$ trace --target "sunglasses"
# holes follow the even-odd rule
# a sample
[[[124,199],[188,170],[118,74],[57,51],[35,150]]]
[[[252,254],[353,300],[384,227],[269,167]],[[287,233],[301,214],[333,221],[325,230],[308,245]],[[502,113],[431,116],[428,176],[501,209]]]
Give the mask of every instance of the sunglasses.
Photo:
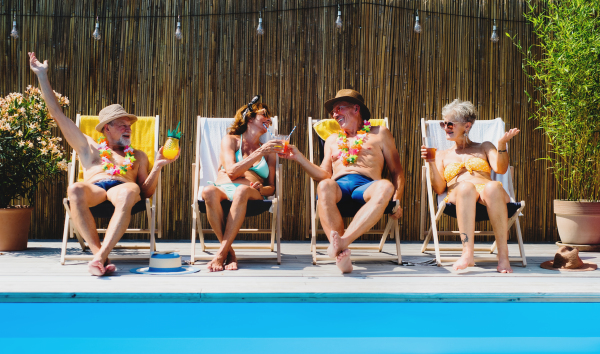
[[[442,121],[440,122],[440,126],[443,130],[444,129],[447,127],[450,129],[453,129],[455,123],[456,124],[459,122],[448,122]]]

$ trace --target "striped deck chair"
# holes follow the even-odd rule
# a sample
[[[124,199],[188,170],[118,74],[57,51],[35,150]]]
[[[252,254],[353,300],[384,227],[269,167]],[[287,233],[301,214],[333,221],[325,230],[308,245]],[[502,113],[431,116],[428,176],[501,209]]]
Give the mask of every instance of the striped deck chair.
[[[202,188],[207,186],[209,181],[216,181],[218,169],[220,165],[220,151],[221,141],[234,121],[234,118],[208,118],[198,116],[195,150],[195,161],[192,165],[192,179],[193,183],[192,198],[193,202],[192,209],[191,261],[202,260],[213,260],[214,254],[209,251],[218,249],[220,244],[205,243],[205,234],[214,233],[212,229],[203,227],[201,213],[206,213],[206,205],[202,197]],[[281,234],[281,183],[280,179],[281,173],[281,166],[277,156],[275,183],[276,190],[274,195],[265,200],[249,200],[247,206],[246,217],[257,216],[267,212],[271,212],[271,229],[240,229],[238,233],[271,234],[271,242],[266,244],[232,244],[238,259],[263,259],[276,258],[278,264],[281,264],[281,250],[280,246]],[[278,128],[278,117],[272,117],[272,124],[269,129],[273,134],[277,134]],[[229,212],[231,201],[226,200],[221,202],[225,217]],[[260,254],[256,252],[237,253],[238,250],[266,250],[272,254]],[[198,233],[202,254],[196,255],[196,239]],[[269,133],[267,133],[261,137],[261,141],[265,142]],[[275,251],[275,243],[278,244]]]
[[[395,261],[398,265],[402,263],[398,220],[388,217],[388,221],[384,230],[370,230],[364,234],[381,234],[382,238],[377,246],[369,245],[362,245],[355,243],[348,247],[352,250],[360,250],[367,255],[360,255],[352,253],[351,257],[352,261]],[[326,250],[329,245],[317,245],[317,236],[320,234],[325,234],[324,230],[318,228],[319,220],[316,197],[316,182],[306,174],[306,184],[310,186],[306,190],[306,209],[311,211],[308,215],[307,225],[310,225],[310,229],[307,233],[307,237],[311,236],[311,242],[312,262],[316,265],[318,261],[332,261],[334,260],[319,250]],[[318,157],[320,162],[323,158],[323,149],[324,143],[328,136],[336,130],[339,130],[339,124],[333,119],[329,119],[319,120],[308,117],[309,157],[310,161],[314,163],[314,146],[313,133],[317,134],[317,138],[321,148],[321,156]],[[338,203],[337,205],[342,217],[353,217],[363,205],[353,202],[348,203]],[[396,246],[396,255],[383,252],[383,247],[387,239],[388,235],[395,240]],[[388,117],[381,119],[370,119],[371,125],[374,126],[383,125],[389,128]],[[399,206],[399,201],[390,201],[383,214],[393,214],[396,207]],[[325,131],[327,133],[317,133],[314,129],[318,124],[329,126]]]
[[[143,249],[156,250],[155,239],[155,233],[162,237],[160,205],[161,201],[161,182],[159,177],[158,185],[153,198],[147,198],[136,203],[132,209],[132,215],[146,210],[149,228],[145,229],[127,229],[125,233],[142,233],[149,234],[150,245],[131,244],[126,246],[118,244],[114,249]],[[147,154],[149,161],[149,171],[152,168],[156,154],[159,148],[159,116],[140,117],[132,127],[132,139],[131,146],[135,149],[142,150]],[[92,260],[93,255],[66,255],[68,238],[76,237],[80,244],[83,251],[87,251],[88,247],[83,239],[79,234],[71,219],[69,199],[64,197],[63,202],[66,211],[60,263],[64,265],[66,260]],[[76,124],[82,132],[96,140],[102,135],[95,128],[99,121],[98,116],[82,116],[78,114],[76,118]],[[71,161],[68,165],[68,186],[78,181],[83,181],[83,169],[77,161],[76,151],[72,150]],[[114,207],[111,202],[106,201],[90,209],[94,217],[103,218],[110,218],[114,212]],[[111,255],[110,260],[130,260],[149,259],[151,252],[138,254],[126,255]],[[99,234],[105,233],[107,229],[96,229]]]
[[[428,165],[425,161],[422,168],[420,238],[424,241],[421,252],[434,251],[437,265],[441,266],[443,262],[453,262],[459,259],[459,256],[446,256],[442,257],[440,252],[461,252],[463,247],[440,247],[438,235],[459,235],[459,231],[437,231],[437,223],[443,214],[456,218],[456,206],[451,203],[444,203],[446,193],[437,196],[437,203],[434,203],[434,194]],[[524,267],[527,266],[520,226],[518,218],[525,206],[525,201],[516,202],[513,184],[514,167],[509,166],[509,172],[499,175],[492,171],[491,176],[493,180],[502,182],[504,188],[510,197],[511,202],[507,204],[508,215],[509,219],[508,224],[509,229],[515,224],[520,253],[520,257],[509,257],[510,262],[521,262]],[[474,141],[478,142],[489,141],[496,145],[498,140],[505,133],[505,125],[500,117],[493,120],[477,120],[469,132],[469,137]],[[432,143],[437,150],[447,150],[454,144],[445,138],[445,132],[440,126],[438,120],[426,120],[421,118],[421,129],[423,141],[427,138],[431,138]],[[487,209],[484,205],[476,203],[476,221],[484,221],[489,220]],[[479,256],[475,254],[475,262],[497,262],[496,256]],[[496,241],[489,247],[475,247],[475,251],[481,251],[491,254],[496,250]],[[494,231],[481,231],[475,230],[475,236],[487,236],[494,235]],[[426,207],[428,203],[431,222],[431,227],[426,230],[426,222],[427,214]],[[428,246],[433,236],[434,247]],[[437,205],[437,212],[434,210]]]

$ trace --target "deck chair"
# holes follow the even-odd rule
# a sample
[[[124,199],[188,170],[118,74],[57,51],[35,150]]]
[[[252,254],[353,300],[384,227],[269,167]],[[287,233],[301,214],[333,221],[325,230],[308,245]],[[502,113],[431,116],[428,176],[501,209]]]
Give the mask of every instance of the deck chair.
[[[205,234],[215,232],[211,229],[204,228],[200,213],[206,213],[206,205],[202,197],[202,188],[207,186],[209,181],[216,181],[218,169],[220,165],[220,151],[221,141],[234,121],[234,118],[208,118],[198,116],[195,152],[195,161],[192,165],[192,179],[193,183],[192,198],[193,202],[192,208],[191,261],[202,260],[212,260],[215,256],[208,251],[218,249],[221,244],[205,244]],[[238,259],[265,259],[276,258],[278,264],[281,264],[281,250],[280,246],[281,232],[281,184],[280,180],[281,167],[277,156],[275,183],[276,190],[274,195],[265,200],[249,200],[247,206],[246,217],[256,216],[267,212],[271,212],[271,229],[240,229],[238,233],[271,234],[271,244],[232,244]],[[278,128],[278,117],[273,117],[270,132],[263,135],[260,141],[267,142],[269,134],[277,134]],[[237,254],[237,250],[266,250],[276,253],[268,254],[249,253],[243,254]],[[226,218],[231,206],[231,201],[226,200],[221,203]],[[196,255],[196,237],[198,233],[202,254]]]
[[[398,221],[389,217],[386,226],[384,230],[370,230],[364,234],[381,234],[382,236],[378,246],[354,244],[350,245],[350,250],[358,250],[365,251],[366,255],[351,255],[352,261],[392,261],[402,264]],[[317,236],[320,234],[325,234],[324,230],[319,228],[319,219],[315,189],[317,184],[313,179],[306,175],[306,184],[310,186],[306,190],[306,209],[311,211],[307,223],[310,227],[312,261],[315,266],[318,261],[332,261],[333,259],[319,251],[327,249],[328,245],[317,245]],[[319,124],[327,125],[330,132],[340,127],[334,119],[319,120],[308,117],[309,157],[310,161],[314,163],[314,145],[313,132],[317,136],[317,140],[321,147],[319,159],[323,160],[323,149],[324,143],[328,136],[318,135],[314,128]],[[351,203],[338,203],[337,205],[342,217],[353,217],[363,205],[353,202]],[[395,239],[396,245],[396,256],[382,251],[388,236]],[[374,126],[383,125],[389,128],[388,117],[381,119],[370,119],[371,125]],[[390,201],[383,214],[393,214],[395,208],[399,206],[399,201]]]
[[[458,260],[458,256],[446,256],[442,257],[440,252],[461,252],[463,247],[440,247],[438,237],[442,235],[459,235],[459,231],[438,231],[437,224],[443,214],[456,218],[456,208],[454,204],[444,202],[446,193],[437,196],[437,203],[434,203],[434,195],[428,163],[422,166],[421,199],[420,239],[424,241],[421,252],[435,251],[436,262],[439,267],[445,262],[453,262]],[[515,224],[520,253],[520,257],[509,257],[510,262],[521,262],[524,267],[527,265],[522,236],[518,218],[525,206],[525,201],[516,202],[513,184],[514,167],[510,166],[508,172],[500,176],[492,170],[491,175],[493,180],[501,182],[504,188],[510,197],[511,202],[507,204],[508,214],[509,219],[508,224],[509,230]],[[489,141],[496,145],[498,140],[505,132],[505,126],[501,117],[493,120],[482,121],[476,120],[469,133],[470,139],[477,142]],[[445,132],[440,126],[438,120],[426,120],[421,118],[421,129],[423,141],[427,138],[431,138],[432,143],[437,150],[447,150],[454,144],[446,140]],[[484,205],[477,203],[476,208],[476,221],[488,221],[487,209]],[[497,258],[493,256],[481,256],[476,253],[475,262],[496,262]],[[475,247],[476,252],[485,252],[489,254],[493,253],[496,248],[495,240],[491,247]],[[426,204],[428,204],[431,223],[430,229],[426,229]],[[493,231],[476,231],[474,236],[487,236],[494,235]],[[428,246],[433,236],[434,248]],[[437,205],[437,212],[434,210]]]
[[[133,260],[148,259],[152,251],[156,251],[155,236],[162,237],[161,218],[160,210],[157,206],[161,205],[161,181],[159,176],[158,185],[154,196],[138,202],[132,207],[132,215],[146,210],[149,229],[127,229],[125,233],[142,233],[149,234],[150,244],[117,245],[114,249],[150,249],[149,253],[139,253],[127,255],[111,255],[110,260]],[[147,117],[138,117],[136,123],[132,125],[132,147],[143,151],[147,154],[149,161],[149,170],[153,165],[155,156],[159,148],[159,115]],[[69,198],[63,198],[63,204],[66,211],[60,262],[64,265],[66,260],[92,260],[93,255],[66,255],[68,237],[76,237],[84,252],[88,247],[71,220]],[[99,120],[97,116],[82,116],[77,113],[76,124],[84,134],[90,136],[94,139],[98,139],[102,135],[94,129]],[[68,186],[78,181],[83,181],[83,169],[77,161],[76,151],[72,150],[71,161],[68,165]],[[112,202],[106,201],[90,209],[94,217],[101,218],[110,218],[115,211]],[[99,234],[105,233],[107,229],[96,229]]]

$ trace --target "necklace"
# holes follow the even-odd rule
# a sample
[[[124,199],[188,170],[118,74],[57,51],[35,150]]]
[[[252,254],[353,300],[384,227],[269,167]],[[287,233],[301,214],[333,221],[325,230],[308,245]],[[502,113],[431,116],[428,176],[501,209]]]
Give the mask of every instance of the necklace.
[[[127,171],[133,169],[133,164],[136,160],[134,157],[134,149],[133,149],[127,145],[124,150],[126,156],[123,162],[122,166],[118,167],[109,160],[112,155],[112,150],[108,147],[108,143],[107,139],[103,135],[96,141],[100,144],[98,149],[102,160],[102,166],[104,171],[106,171],[110,175],[125,175]]]
[[[363,128],[357,132],[357,138],[353,143],[352,147],[349,147],[347,141],[347,135],[344,130],[340,130],[338,134],[338,147],[340,151],[338,157],[342,159],[344,165],[355,164],[359,153],[362,148],[363,142],[367,135],[370,131],[371,126],[370,122],[365,120]]]

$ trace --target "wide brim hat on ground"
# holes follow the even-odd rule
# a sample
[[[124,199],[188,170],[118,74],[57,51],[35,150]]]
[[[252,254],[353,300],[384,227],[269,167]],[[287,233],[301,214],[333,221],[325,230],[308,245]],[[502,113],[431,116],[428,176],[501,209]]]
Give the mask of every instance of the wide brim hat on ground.
[[[102,133],[102,128],[108,123],[116,119],[124,117],[128,117],[132,124],[137,121],[138,118],[135,115],[127,113],[123,107],[119,104],[112,104],[102,109],[99,114],[99,122],[95,128],[97,131]]]
[[[343,89],[338,91],[335,97],[325,102],[324,107],[330,115],[336,102],[342,101],[357,104],[361,107],[361,116],[363,120],[369,120],[371,116],[370,111],[364,103],[364,99],[362,95],[358,92],[354,90],[350,89]]]
[[[156,252],[151,255],[149,267],[146,267],[131,269],[131,273],[154,275],[178,275],[194,273],[199,271],[199,269],[189,266],[182,266],[181,257],[178,253],[167,252],[159,253],[161,252]]]
[[[592,271],[597,269],[597,264],[593,263],[585,263],[580,259],[578,253],[580,252],[577,248],[569,246],[560,247],[553,260],[543,262],[540,266],[545,269],[553,270],[574,271]]]

